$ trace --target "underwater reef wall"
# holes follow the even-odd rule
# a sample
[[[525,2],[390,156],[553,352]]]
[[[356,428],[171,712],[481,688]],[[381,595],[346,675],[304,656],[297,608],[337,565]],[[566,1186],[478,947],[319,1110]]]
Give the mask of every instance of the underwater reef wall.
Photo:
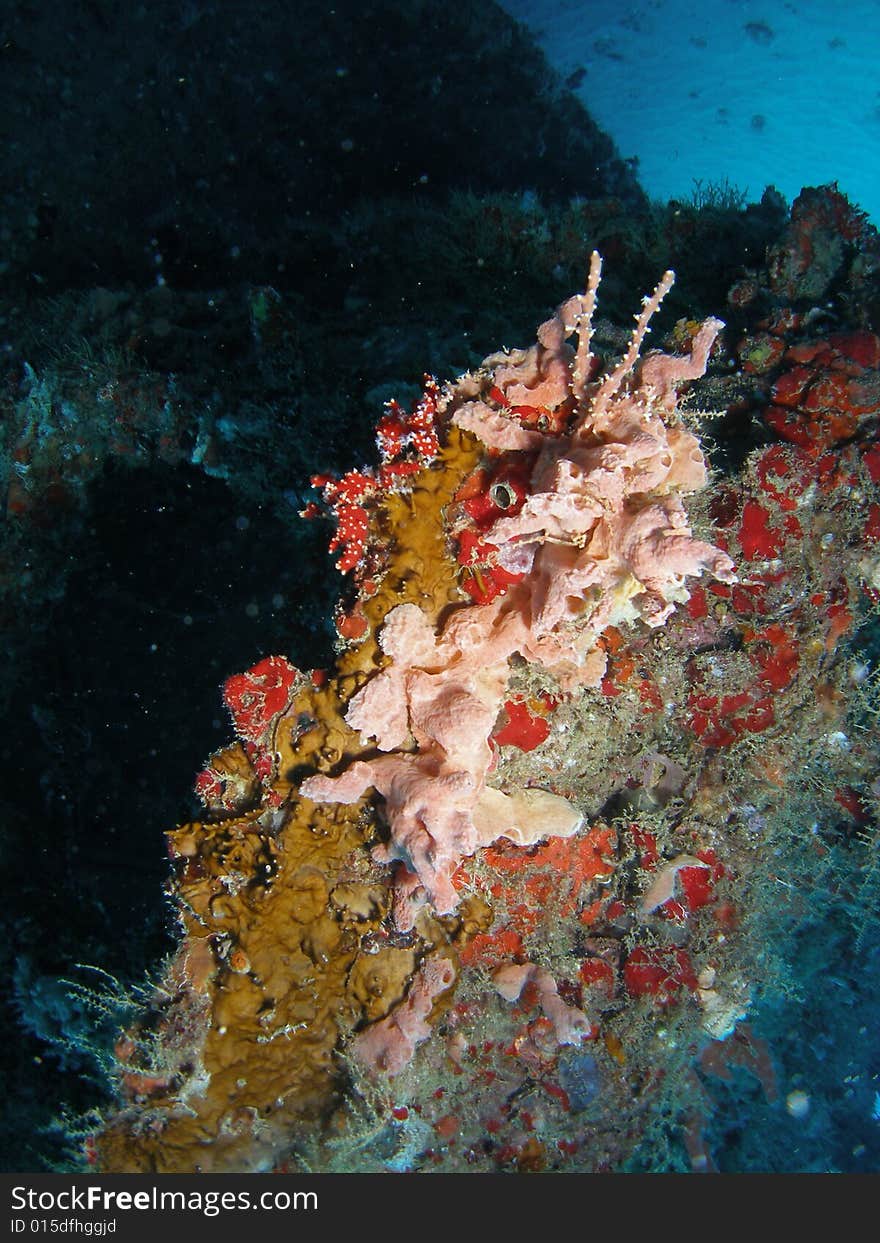
[[[635,209],[647,204],[635,174],[574,95],[558,82],[530,35],[491,0],[461,0],[453,7],[436,0],[377,0],[369,5],[342,0],[329,8],[318,0],[299,0],[295,7],[227,0],[221,7],[156,0],[148,8],[105,12],[89,0],[70,0],[61,26],[47,10],[25,5],[4,6],[6,193],[0,207],[3,246],[0,281],[60,294],[73,288],[151,286],[158,271],[177,289],[289,279],[318,303],[351,266],[337,241],[352,207],[399,197],[430,205],[456,187],[521,193],[525,185],[545,198],[614,195]],[[70,57],[71,41],[89,54]],[[51,125],[34,125],[35,117],[51,117]]]
[[[817,288],[858,282],[877,260],[876,237],[833,187],[799,199],[779,247],[730,291],[728,320],[679,320],[662,351],[647,351],[643,342],[673,278],[668,272],[644,302],[629,337],[597,330],[600,260],[594,253],[585,291],[562,304],[527,348],[491,354],[478,369],[445,386],[430,378],[410,411],[390,402],[377,428],[379,464],[313,480],[335,527],[331,547],[350,586],[337,611],[338,655],[332,669],[304,671],[276,655],[227,680],[223,694],[237,738],[208,759],[195,784],[206,814],[168,833],[181,942],[154,997],[115,1045],[119,1102],[88,1141],[89,1159],[104,1171],[618,1169],[666,1119],[685,1133],[693,1169],[712,1164],[703,1140],[707,1073],[743,1063],[773,1092],[766,1052],[744,1025],[763,969],[755,926],[765,915],[783,819],[808,786],[815,810],[800,849],[822,855],[845,818],[864,827],[876,813],[876,736],[846,724],[861,675],[846,641],[880,594],[880,340],[867,325],[828,325],[812,308]],[[741,467],[712,480],[705,461],[713,411],[761,428]]]

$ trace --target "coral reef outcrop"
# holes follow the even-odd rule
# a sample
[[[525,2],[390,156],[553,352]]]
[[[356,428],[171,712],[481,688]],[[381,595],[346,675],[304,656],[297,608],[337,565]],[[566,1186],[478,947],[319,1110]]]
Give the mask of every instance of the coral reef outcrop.
[[[565,303],[540,329],[536,347],[490,356],[479,370],[442,389],[432,381],[409,415],[392,402],[379,426],[380,467],[315,480],[334,516],[341,569],[352,573],[358,597],[336,616],[341,648],[335,669],[302,673],[281,657],[269,657],[224,687],[238,740],[212,757],[196,782],[207,815],[168,834],[183,942],[153,1003],[117,1045],[123,1103],[94,1139],[101,1169],[154,1171],[266,1169],[346,1123],[336,1111],[354,1062],[375,1074],[401,1074],[452,996],[453,984],[497,919],[491,903],[466,881],[460,866],[483,848],[554,850],[569,841],[581,876],[608,874],[609,831],[599,822],[587,834],[588,809],[548,771],[544,782],[516,782],[498,768],[499,746],[492,736],[514,710],[518,682],[533,666],[544,685],[543,712],[601,693],[615,634],[660,629],[703,574],[726,589],[736,580],[730,555],[693,534],[682,499],[707,482],[701,446],[676,409],[679,389],[704,373],[720,321],[695,327],[686,355],[639,354],[651,319],[673,280],[668,272],[639,314],[627,349],[604,373],[592,349],[592,324],[601,265],[594,254],[586,291]],[[555,1031],[570,1009],[546,968],[523,968],[511,1000],[535,986]],[[576,1038],[591,1034],[589,1021],[580,1019]],[[513,933],[511,960],[524,962]]]

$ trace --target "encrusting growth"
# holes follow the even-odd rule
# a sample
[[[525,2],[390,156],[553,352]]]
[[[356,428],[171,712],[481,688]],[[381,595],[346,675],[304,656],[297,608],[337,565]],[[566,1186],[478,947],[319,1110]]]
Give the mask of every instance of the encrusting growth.
[[[336,618],[342,646],[334,670],[305,675],[277,656],[228,681],[225,694],[239,740],[210,759],[196,786],[207,808],[205,819],[170,833],[175,896],[184,935],[163,995],[126,1037],[120,1057],[123,1104],[96,1138],[97,1163],[106,1170],[266,1169],[291,1146],[298,1129],[320,1129],[344,1085],[339,1052],[347,1050],[373,1074],[397,1074],[409,1062],[456,983],[461,948],[492,918],[458,893],[455,874],[462,860],[501,838],[521,846],[573,836],[584,825],[584,810],[551,788],[504,787],[492,777],[497,752],[491,737],[509,690],[513,662],[538,666],[571,698],[599,685],[607,659],[599,637],[610,627],[659,626],[689,594],[687,580],[705,573],[731,583],[734,567],[727,554],[693,536],[682,499],[707,482],[702,448],[676,413],[677,388],[703,374],[721,322],[708,319],[694,335],[689,356],[639,355],[652,316],[673,281],[668,272],[639,313],[627,352],[603,377],[591,345],[601,260],[593,254],[586,292],[568,300],[539,330],[536,346],[489,356],[477,371],[442,389],[430,380],[422,400],[409,415],[392,402],[379,424],[380,467],[315,480],[336,521],[340,569],[352,573],[358,599]],[[590,1030],[587,1017],[563,1004],[544,968],[519,965],[506,982],[511,999],[528,975],[567,1042]]]
[[[336,777],[310,776],[300,792],[317,801],[356,802],[372,786],[384,799],[392,841],[375,852],[383,862],[400,860],[399,883],[407,896],[405,927],[411,926],[413,887],[416,880],[435,911],[446,915],[458,905],[452,877],[461,859],[503,836],[524,845],[577,832],[582,815],[558,796],[541,790],[501,791],[485,783],[493,758],[489,737],[505,697],[514,654],[545,667],[566,690],[597,685],[605,669],[605,654],[596,644],[603,629],[640,619],[657,627],[687,595],[686,579],[706,571],[727,582],[734,576],[728,555],[692,536],[681,497],[706,484],[705,462],[696,438],[673,420],[676,384],[702,374],[721,322],[709,319],[697,333],[690,359],[653,355],[633,374],[649,321],[673,281],[669,272],[645,304],[624,358],[603,380],[590,384],[592,319],[600,273],[599,257],[593,254],[587,292],[569,300],[539,329],[537,347],[487,359],[479,376],[482,393],[462,402],[475,380],[468,376],[440,403],[452,424],[475,435],[495,455],[514,455],[526,485],[521,494],[512,489],[478,531],[488,578],[500,568],[510,579],[492,600],[455,609],[438,631],[415,604],[399,605],[388,614],[378,640],[388,663],[351,699],[345,719],[380,755],[357,761]],[[447,515],[454,539],[467,530],[467,517],[454,509]],[[566,342],[576,333],[576,351]]]

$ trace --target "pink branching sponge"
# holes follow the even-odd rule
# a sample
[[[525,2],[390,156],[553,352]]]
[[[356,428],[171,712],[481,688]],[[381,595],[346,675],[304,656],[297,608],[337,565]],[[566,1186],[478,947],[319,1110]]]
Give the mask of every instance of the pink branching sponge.
[[[352,697],[345,718],[379,754],[356,761],[336,777],[314,775],[302,783],[301,794],[317,801],[356,802],[372,787],[384,798],[391,839],[375,853],[383,861],[400,860],[408,901],[399,910],[413,912],[412,892],[419,884],[437,913],[450,913],[458,904],[452,876],[460,860],[502,836],[523,845],[576,832],[583,819],[577,807],[547,790],[499,790],[485,781],[493,758],[489,739],[507,693],[510,658],[516,654],[547,669],[567,692],[599,684],[606,658],[597,641],[604,628],[642,621],[655,628],[689,595],[685,580],[707,572],[726,582],[734,578],[734,565],[724,552],[692,536],[682,497],[703,487],[707,476],[701,445],[676,414],[677,387],[704,374],[711,346],[723,325],[712,318],[700,326],[688,357],[653,353],[638,359],[649,321],[673,282],[668,271],[639,313],[628,348],[614,368],[598,380],[590,341],[601,263],[593,253],[586,293],[567,300],[538,331],[538,343],[529,349],[489,356],[480,369],[447,389],[438,405],[438,416],[476,436],[496,456],[511,455],[526,462],[526,487],[499,492],[507,506],[478,533],[496,565],[508,571],[503,590],[483,603],[461,604],[437,630],[418,606],[409,602],[389,610],[378,639],[388,662]],[[468,531],[469,515],[460,507],[446,515],[453,537]]]
[[[594,1034],[594,1027],[582,1010],[568,1004],[559,996],[557,984],[549,972],[535,964],[529,962],[522,964],[507,963],[496,969],[492,977],[496,990],[508,1002],[518,1001],[527,984],[534,984],[540,1006],[545,1016],[552,1024],[558,1044],[573,1045]]]
[[[448,957],[435,954],[426,957],[422,962],[405,999],[385,1018],[372,1024],[354,1038],[352,1050],[357,1060],[368,1069],[379,1070],[392,1077],[400,1073],[410,1061],[417,1046],[431,1035],[430,1015],[437,998],[454,984],[456,976],[455,968]]]
[[[595,360],[591,350],[592,322],[601,267],[599,256],[593,253],[587,292],[568,300],[538,331],[538,344],[527,350],[489,357],[482,366],[493,368],[491,398],[502,398],[502,412],[482,400],[467,401],[452,412],[452,423],[475,433],[489,449],[537,449],[529,495],[516,513],[500,516],[481,536],[498,550],[498,564],[527,574],[531,636],[539,660],[551,664],[571,661],[570,639],[579,661],[595,651],[595,639],[606,626],[641,618],[653,627],[661,624],[688,594],[684,579],[708,571],[724,582],[733,579],[733,564],[722,551],[692,537],[681,496],[701,489],[707,481],[705,461],[697,438],[683,427],[675,414],[677,386],[704,374],[710,349],[724,324],[711,318],[700,327],[688,357],[652,353],[637,366],[648,323],[673,282],[673,273],[667,272],[637,318],[629,347],[617,366],[598,382],[589,382]],[[559,424],[558,410],[573,407],[567,432],[555,436],[521,426],[523,410],[542,409],[550,426]],[[576,350],[567,339],[577,334]],[[577,621],[576,632],[564,626]]]

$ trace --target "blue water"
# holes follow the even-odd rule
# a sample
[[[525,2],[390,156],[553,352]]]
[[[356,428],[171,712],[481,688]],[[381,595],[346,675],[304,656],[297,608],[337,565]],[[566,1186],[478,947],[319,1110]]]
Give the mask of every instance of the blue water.
[[[647,0],[627,5],[616,0],[501,0],[502,7],[532,30],[553,66],[573,82],[584,105],[615,141],[622,157],[638,159],[638,177],[651,198],[690,198],[696,185],[728,182],[756,200],[771,183],[790,201],[803,186],[838,181],[841,189],[880,224],[880,82],[876,69],[880,44],[880,5],[874,0],[853,0],[845,5],[809,0],[779,4],[749,0]]]

